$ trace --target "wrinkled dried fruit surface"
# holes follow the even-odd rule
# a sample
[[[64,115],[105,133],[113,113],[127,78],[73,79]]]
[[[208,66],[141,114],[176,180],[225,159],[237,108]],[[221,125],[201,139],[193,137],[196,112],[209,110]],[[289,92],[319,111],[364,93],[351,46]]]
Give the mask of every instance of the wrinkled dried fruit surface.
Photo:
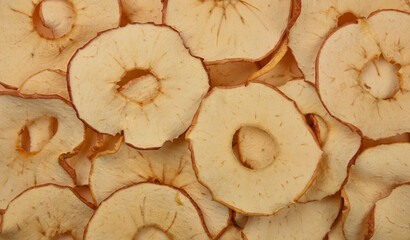
[[[346,25],[329,36],[321,49],[317,59],[317,85],[320,96],[325,106],[333,116],[360,129],[364,136],[373,139],[385,138],[410,131],[410,104],[410,66],[410,48],[408,44],[410,40],[410,35],[406,33],[410,23],[410,17],[409,13],[390,10],[375,13],[367,19],[362,19],[356,24]]]
[[[210,83],[211,87],[218,86],[230,86],[245,83],[249,76],[255,72],[259,69],[256,63],[250,62],[240,61],[242,62],[230,62],[215,64],[208,64],[207,67],[210,77]]]
[[[265,215],[271,214],[297,200],[311,183],[318,167],[322,152],[299,110],[295,107],[294,103],[285,97],[278,91],[267,85],[259,83],[251,83],[232,88],[214,88],[211,92],[203,101],[191,128],[186,137],[190,144],[194,167],[198,180],[211,191],[214,199],[239,212],[243,213]],[[251,126],[261,128],[274,137],[279,147],[279,152],[276,159],[269,165],[261,169],[254,170],[244,166],[235,156],[232,150],[232,139],[236,131],[243,126]],[[299,138],[290,137],[295,135]]]
[[[0,95],[0,130],[2,133],[0,148],[0,181],[2,186],[0,189],[0,209],[4,209],[10,200],[29,187],[47,183],[52,183],[63,185],[73,186],[75,174],[72,169],[68,167],[65,160],[77,152],[77,148],[83,141],[85,128],[83,124],[77,117],[73,108],[63,100],[45,96],[39,97],[32,95],[23,95],[15,93],[2,92]],[[28,136],[23,136],[24,133],[29,135],[31,142],[28,147],[23,145],[23,140]]]
[[[167,141],[175,139],[189,127],[202,98],[206,93],[209,87],[208,76],[201,60],[193,57],[185,47],[178,33],[168,27],[149,24],[130,24],[125,27],[111,30],[103,33],[79,50],[70,63],[68,76],[71,98],[80,118],[99,132],[114,135],[123,131],[126,143],[139,148],[159,148]],[[126,86],[124,94],[118,84],[122,76],[133,70],[145,71],[151,77],[138,78]],[[152,90],[153,95],[142,98],[135,94]],[[95,68],[102,63],[110,67],[104,68]],[[149,81],[146,85],[139,81]]]
[[[203,222],[199,209],[193,201],[189,198],[187,194],[175,188],[164,185],[160,185],[152,183],[140,183],[117,191],[103,202],[94,214],[87,227],[85,235],[85,240],[116,239],[132,239],[136,236],[147,233],[141,233],[146,228],[152,228],[151,233],[155,230],[157,236],[160,235],[162,239],[200,240],[204,239],[209,240],[210,238]],[[133,201],[128,200],[133,199]]]
[[[138,22],[139,23],[145,23],[152,22],[158,24],[162,24],[162,9],[163,7],[162,0],[121,0],[123,13],[125,14],[125,17],[129,22],[134,23]]]
[[[213,62],[228,59],[237,59],[260,60],[274,50],[279,44],[288,27],[288,23],[291,11],[291,0],[256,0],[252,1],[248,0],[211,1],[189,0],[166,0],[164,10],[164,23],[174,28],[180,32],[184,40],[194,55],[201,57],[207,62]]]
[[[68,63],[70,59],[77,49],[81,47],[88,41],[97,35],[98,32],[118,26],[120,18],[120,8],[118,0],[72,0],[68,1],[50,0],[45,0],[45,5],[56,5],[60,5],[60,9],[57,13],[53,6],[43,6],[42,8],[46,17],[45,22],[49,23],[49,27],[57,26],[61,27],[61,23],[66,23],[67,19],[60,19],[65,15],[67,6],[73,14],[74,18],[68,18],[73,21],[62,29],[66,34],[54,39],[48,39],[42,36],[36,29],[33,18],[36,18],[36,10],[42,2],[41,0],[4,0],[0,2],[0,33],[2,36],[0,39],[0,50],[2,59],[8,59],[0,62],[0,82],[15,87],[19,87],[21,83],[29,77],[38,72],[45,69],[59,69],[65,71]],[[65,17],[71,17],[70,13]],[[54,20],[61,21],[56,23]]]
[[[4,215],[0,235],[1,240],[17,239],[22,240],[45,239],[51,239],[56,236],[68,233],[75,239],[82,240],[84,231],[89,220],[95,211],[81,199],[77,195],[71,188],[54,185],[44,185],[37,187],[31,188],[25,191],[10,203]]]
[[[161,149],[155,150],[136,150],[123,144],[118,151],[112,154],[105,154],[97,156],[93,161],[92,172],[90,176],[90,186],[95,199],[98,204],[116,190],[131,184],[143,182],[147,181],[152,182],[158,182],[185,190],[189,195],[198,205],[202,212],[206,224],[212,236],[216,237],[228,226],[230,216],[229,209],[219,203],[212,200],[212,197],[208,190],[197,181],[192,165],[190,152],[186,141],[182,139],[178,139],[172,143],[166,143]]]

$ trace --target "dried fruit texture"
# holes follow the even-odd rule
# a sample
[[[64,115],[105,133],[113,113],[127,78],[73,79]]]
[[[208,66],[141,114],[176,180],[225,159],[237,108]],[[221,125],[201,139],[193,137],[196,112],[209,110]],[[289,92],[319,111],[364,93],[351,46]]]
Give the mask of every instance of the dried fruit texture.
[[[320,200],[327,196],[332,195],[339,191],[343,183],[347,176],[347,170],[349,163],[356,155],[361,145],[361,138],[359,134],[353,131],[348,127],[341,123],[330,115],[322,104],[317,93],[312,85],[302,80],[295,80],[287,83],[279,88],[285,95],[295,101],[301,112],[305,115],[313,116],[318,122],[317,126],[318,134],[323,152],[323,157],[316,177],[312,185],[301,198],[300,201]]]
[[[306,191],[315,176],[322,152],[307,124],[294,103],[272,87],[261,83],[251,83],[235,87],[223,88],[215,87],[203,101],[186,137],[190,144],[194,169],[200,182],[210,190],[214,199],[241,213],[264,215],[272,214],[295,201]],[[236,131],[245,126],[253,126],[264,130],[272,136],[279,146],[279,151],[277,157],[270,165],[260,169],[251,169],[244,166],[235,156],[232,150],[232,140]],[[294,138],[297,134],[298,138]]]
[[[252,62],[240,61],[242,62],[229,62],[217,64],[210,64],[206,66],[210,76],[210,83],[211,87],[220,86],[230,86],[245,83],[249,76],[255,72],[259,70],[257,64]]]
[[[31,188],[25,191],[10,203],[3,217],[0,239],[3,240],[17,239],[22,240],[45,239],[53,239],[53,237],[69,232],[74,239],[82,240],[85,228],[94,211],[84,200],[79,198],[75,192],[71,188],[52,185],[44,185],[37,187]]]
[[[0,50],[3,59],[7,59],[7,61],[2,61],[0,65],[0,82],[17,88],[28,78],[34,74],[44,69],[58,69],[65,70],[70,59],[76,50],[92,38],[96,36],[98,32],[118,26],[120,18],[120,8],[118,0],[70,0],[69,3],[74,18],[67,18],[66,5],[61,6],[61,1],[49,0],[23,0],[19,1],[11,0],[5,0],[0,2],[0,33],[2,37],[0,40]],[[33,18],[36,18],[36,13],[40,7],[45,19],[49,26],[59,31],[57,35],[61,35],[62,30],[67,32],[62,36],[54,39],[48,39],[42,36],[36,29]],[[61,8],[57,11],[54,7],[57,1]],[[44,2],[45,6],[40,6]]]
[[[376,202],[369,220],[369,234],[366,238],[375,240],[394,239],[407,239],[410,235],[410,228],[409,224],[410,218],[410,183],[400,185],[393,189],[389,196]]]
[[[144,239],[139,237],[148,235],[147,231],[156,235],[157,239],[168,239],[195,240],[210,239],[202,219],[200,210],[187,194],[177,189],[168,186],[151,183],[142,183],[118,190],[108,198],[103,201],[88,224],[85,235],[85,240],[116,239]],[[152,228],[149,230],[143,230],[148,228]]]
[[[190,152],[186,141],[182,139],[178,139],[172,143],[166,143],[160,150],[136,150],[123,144],[119,150],[115,153],[98,155],[93,161],[92,172],[90,176],[90,186],[94,197],[97,203],[99,203],[117,189],[134,183],[138,183],[147,181],[152,182],[157,182],[185,190],[189,195],[198,205],[202,212],[206,224],[212,236],[215,237],[219,236],[228,225],[230,217],[230,210],[219,203],[212,200],[212,197],[208,190],[197,181],[192,165]]]
[[[242,231],[238,228],[234,226],[230,225],[221,236],[219,239],[220,240],[243,240],[242,235]]]
[[[294,204],[280,211],[272,216],[250,216],[248,222],[243,230],[243,232],[247,240],[267,240],[278,239],[285,240],[302,239],[319,240],[323,239],[330,229],[339,212],[341,204],[341,200],[340,195],[336,195],[324,199],[320,201],[316,201],[303,204],[301,203]]]
[[[33,94],[54,95],[58,95],[62,97],[67,100],[70,100],[67,88],[67,84],[66,77],[65,73],[58,70],[43,70],[24,81],[18,89],[18,91],[24,94]]]
[[[343,232],[342,219],[340,214],[334,223],[330,231],[327,235],[327,240],[345,240],[344,234]]]
[[[410,6],[406,0],[393,0],[389,1],[381,0],[363,1],[347,0],[343,1],[335,0],[301,0],[301,12],[296,22],[290,31],[289,36],[289,46],[292,50],[297,62],[307,81],[315,84],[315,63],[316,57],[323,42],[329,34],[338,26],[339,18],[347,13],[351,13],[358,18],[364,18],[369,16],[374,11],[382,9],[397,9],[406,11],[410,11]],[[348,50],[346,56],[350,54],[350,47],[343,50]],[[354,47],[358,47],[355,41]]]
[[[410,135],[409,133],[406,133],[402,134],[387,138],[377,140],[373,140],[365,138],[363,140],[361,148],[363,150],[368,148],[383,144],[397,143],[401,143],[410,142]]]
[[[72,8],[71,3],[65,0],[45,0],[40,3],[39,8],[39,16],[44,26],[51,30],[53,38],[59,38],[63,36],[71,30],[73,26],[75,18],[75,14]]]
[[[233,212],[233,216],[232,220],[235,225],[242,229],[244,228],[248,220],[248,216],[241,214],[237,212]]]
[[[386,10],[375,13],[367,19],[360,20],[358,24],[346,25],[335,32],[325,41],[318,57],[317,68],[317,85],[319,93],[324,104],[332,115],[360,129],[364,136],[373,139],[385,138],[410,131],[410,104],[410,96],[409,92],[410,88],[410,48],[406,45],[410,40],[407,30],[410,23],[410,14],[391,10]],[[356,44],[351,44],[353,40]]]
[[[163,7],[162,0],[121,0],[123,13],[126,19],[131,23],[145,23],[152,22],[158,24],[162,23],[162,9]]]
[[[379,200],[387,196],[396,185],[410,181],[410,167],[408,163],[410,154],[410,143],[395,143],[397,144],[383,145],[367,149],[358,156],[355,165],[351,166],[347,183],[342,190],[342,194],[348,211],[344,211],[344,232],[347,239],[363,239],[367,230],[367,221],[374,204]]]
[[[66,164],[66,159],[74,155],[78,151],[77,147],[83,142],[84,134],[85,129],[83,123],[78,119],[74,110],[71,105],[61,99],[54,98],[46,96],[32,95],[24,95],[14,92],[1,92],[0,97],[0,130],[2,133],[0,148],[1,155],[0,168],[0,181],[2,185],[0,189],[0,209],[4,209],[10,200],[18,194],[29,187],[47,183],[54,183],[62,185],[74,186],[75,172]],[[28,132],[30,141],[26,147],[24,140]]]
[[[286,54],[278,63],[273,69],[260,76],[256,78],[256,80],[264,82],[274,86],[281,86],[285,84],[289,81],[301,78],[304,76],[298,71],[296,63],[295,60],[290,50]]]
[[[70,62],[68,77],[71,97],[80,118],[99,132],[114,135],[123,131],[126,143],[138,148],[157,148],[162,146],[165,142],[176,138],[184,132],[189,126],[199,105],[202,98],[208,90],[209,86],[208,76],[201,60],[190,55],[178,33],[166,26],[157,26],[150,24],[130,24],[125,27],[111,30],[103,33],[79,50]],[[146,71],[147,75],[127,82],[130,84],[122,88],[117,85],[123,75],[136,69]],[[101,62],[110,67],[101,69],[96,67]],[[149,95],[140,95],[141,92],[150,93]]]
[[[171,26],[179,31],[187,45],[191,50],[193,54],[202,58],[207,62],[223,61],[228,59],[260,60],[275,50],[281,42],[281,40],[287,30],[291,11],[291,0],[282,1],[274,0],[251,0],[213,1],[169,0],[164,3],[164,14],[163,19],[166,24]]]

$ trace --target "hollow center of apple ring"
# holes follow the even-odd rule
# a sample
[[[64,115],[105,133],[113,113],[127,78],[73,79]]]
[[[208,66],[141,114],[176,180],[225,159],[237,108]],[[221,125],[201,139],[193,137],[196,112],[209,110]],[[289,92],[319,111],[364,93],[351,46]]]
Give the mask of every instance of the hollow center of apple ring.
[[[363,89],[374,97],[378,99],[384,100],[393,98],[400,89],[400,81],[398,73],[400,69],[400,64],[393,64],[387,61],[381,56],[379,58],[369,61],[362,70],[360,74],[360,84]]]
[[[145,105],[152,102],[160,93],[160,86],[161,88],[160,82],[157,77],[150,72],[146,70],[139,69],[135,69],[125,73],[122,77],[120,82],[117,83],[118,87],[118,92],[125,97],[130,100],[136,102],[141,105]]]
[[[151,226],[149,227],[145,227],[138,231],[134,239],[132,240],[154,240],[152,239],[159,240],[170,240],[171,238],[163,231],[155,227]]]

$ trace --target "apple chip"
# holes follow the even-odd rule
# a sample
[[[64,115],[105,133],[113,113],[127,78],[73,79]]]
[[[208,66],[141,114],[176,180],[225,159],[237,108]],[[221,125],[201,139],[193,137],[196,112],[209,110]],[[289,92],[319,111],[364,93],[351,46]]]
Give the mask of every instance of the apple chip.
[[[409,224],[410,220],[410,182],[402,185],[395,187],[389,196],[376,202],[374,208],[371,213],[368,225],[369,225],[368,236],[367,234],[366,239],[384,240],[387,239],[407,239],[410,235],[410,228]]]
[[[284,36],[287,31],[292,9],[292,0],[241,0],[225,1],[175,0],[168,0],[164,2],[163,17],[163,22],[180,32],[184,40],[194,55],[201,57],[207,62],[211,62],[224,61],[228,59],[235,60],[243,60],[258,61],[273,52],[279,47]]]
[[[163,0],[121,0],[123,13],[128,22],[133,23],[145,23],[152,22],[158,24],[162,24],[162,13],[163,3],[162,5]]]
[[[185,192],[169,186],[152,183],[141,183],[118,190],[105,200],[101,204],[91,219],[87,227],[85,234],[85,240],[118,239],[151,239],[147,236],[154,235],[157,239],[200,240],[209,240],[210,237],[201,216],[201,212],[196,204]]]
[[[69,96],[67,88],[66,74],[59,70],[44,70],[36,74],[25,80],[18,89],[18,91],[24,94],[33,94],[54,95],[59,95],[65,99],[69,100]]]
[[[318,240],[322,240],[329,231],[341,208],[341,199],[339,194],[326,198],[320,201],[316,201],[302,204],[303,203],[298,203],[281,210],[273,216],[255,216],[249,217],[248,222],[243,230],[243,232],[247,240],[271,240],[273,235],[277,239],[286,240],[303,239]]]
[[[190,153],[187,142],[183,139],[179,139],[171,143],[166,143],[161,149],[155,150],[137,150],[123,144],[117,152],[103,153],[98,155],[93,161],[92,170],[90,176],[90,187],[97,204],[98,204],[116,190],[120,188],[134,183],[138,183],[147,181],[152,182],[157,182],[185,190],[189,195],[197,204],[201,210],[206,224],[213,238],[215,238],[220,235],[229,224],[230,216],[230,210],[218,202],[212,200],[212,197],[208,190],[197,181],[192,165]]]
[[[125,142],[137,148],[159,148],[167,141],[172,140],[184,133],[189,126],[199,105],[201,100],[208,90],[209,86],[209,79],[202,61],[190,55],[178,33],[166,26],[158,26],[150,24],[130,24],[125,27],[106,31],[90,42],[76,53],[69,64],[68,77],[71,98],[80,118],[98,132],[114,135],[124,131]],[[122,77],[135,72],[139,71],[143,74],[124,82]],[[100,63],[107,67],[99,68]]]
[[[211,87],[218,86],[229,86],[241,84],[245,82],[248,78],[248,77],[259,69],[256,63],[252,62],[241,61],[239,62],[230,62],[215,64],[210,64],[206,65],[209,72],[210,78],[210,83]]]
[[[0,149],[1,154],[0,161],[0,180],[2,183],[0,190],[0,209],[4,209],[10,201],[18,194],[29,187],[47,183],[53,183],[61,185],[74,186],[75,172],[66,164],[66,159],[76,154],[83,141],[85,129],[83,123],[78,119],[74,110],[68,102],[56,96],[34,95],[25,95],[15,92],[0,92],[0,133],[2,131]]]
[[[220,240],[243,240],[242,235],[242,230],[232,225],[230,225],[221,236],[219,239]]]
[[[375,140],[392,136],[410,131],[410,51],[409,43],[410,36],[407,32],[410,22],[410,14],[393,10],[386,10],[374,13],[367,19],[361,19],[358,24],[346,25],[330,35],[323,45],[317,59],[317,88],[323,103],[333,116],[360,129],[364,136]]]
[[[53,239],[64,234],[70,234],[74,240],[82,240],[84,231],[89,220],[94,212],[93,208],[72,189],[68,187],[64,187],[56,185],[48,184],[27,189],[10,202],[4,215],[1,227],[0,240],[6,240],[15,239],[22,240],[45,239]]]
[[[65,70],[70,59],[76,50],[98,34],[98,32],[118,26],[120,18],[120,6],[118,0],[26,0],[3,0],[0,4],[0,31],[3,35],[0,39],[0,51],[2,55],[2,59],[8,59],[0,62],[0,82],[16,88],[20,86],[22,82],[34,74],[45,69],[58,69]],[[40,28],[42,28],[51,32],[49,36],[44,35]],[[40,22],[39,27],[35,25],[36,19]]]
[[[346,0],[301,0],[301,12],[289,34],[289,46],[292,50],[295,57],[300,68],[304,74],[306,80],[315,84],[315,61],[321,46],[323,42],[330,33],[339,26],[345,23],[356,22],[358,18],[364,18],[375,11],[383,9],[397,9],[406,11],[410,11],[410,6],[407,0],[376,0],[368,1]],[[346,51],[345,55],[349,57],[350,51],[355,51],[350,46],[355,47],[360,47],[355,40],[354,44],[349,42],[349,47],[341,49],[339,45],[335,51]],[[335,53],[338,58],[339,53]],[[357,58],[356,55],[351,57]],[[339,58],[344,60],[344,57]]]
[[[396,185],[409,182],[410,178],[410,165],[408,165],[410,153],[410,143],[394,143],[396,144],[382,145],[364,150],[358,157],[355,164],[351,166],[348,179],[342,190],[342,195],[345,201],[346,212],[344,210],[344,232],[347,239],[363,239],[366,234],[368,217],[371,212],[374,205],[377,201],[387,196]]]
[[[246,85],[225,88],[215,87],[203,101],[186,137],[189,142],[192,155],[192,160],[198,180],[210,190],[214,199],[236,211],[252,215],[270,215],[298,200],[311,184],[316,174],[322,154],[320,147],[303,117],[293,102],[276,89],[266,84],[252,82]],[[236,130],[246,126],[257,127],[267,132],[274,140],[279,148],[276,158],[263,168],[257,169],[250,169],[239,161],[235,156],[232,149],[232,140]]]

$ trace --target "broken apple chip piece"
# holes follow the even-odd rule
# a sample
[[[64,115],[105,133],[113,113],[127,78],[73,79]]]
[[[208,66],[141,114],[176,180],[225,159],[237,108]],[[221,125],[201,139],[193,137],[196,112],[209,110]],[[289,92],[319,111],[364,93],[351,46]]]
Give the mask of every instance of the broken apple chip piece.
[[[343,213],[344,220],[343,227],[346,238],[350,240],[359,239],[363,239],[366,234],[368,217],[375,203],[379,200],[387,196],[396,185],[409,182],[410,178],[410,165],[408,165],[410,153],[410,143],[394,143],[396,144],[382,145],[364,150],[357,158],[355,164],[351,166],[348,179],[342,190],[342,195],[345,201],[345,205],[346,209]]]
[[[4,209],[7,206],[8,202],[21,192],[29,187],[47,183],[53,183],[61,185],[74,186],[75,172],[68,166],[66,159],[74,155],[78,152],[79,145],[83,142],[85,129],[83,123],[77,118],[76,113],[70,104],[61,98],[42,95],[25,95],[15,92],[0,92],[0,131],[2,134],[0,140],[0,150],[1,154],[0,161],[0,181],[3,185],[0,189],[0,209]]]
[[[330,115],[322,104],[314,86],[309,83],[302,80],[296,80],[288,82],[279,88],[286,96],[295,101],[300,110],[304,115],[308,115],[314,118],[317,123],[319,141],[323,150],[323,157],[316,177],[312,185],[300,199],[302,202],[322,199],[327,196],[332,195],[339,191],[347,176],[349,162],[355,157],[361,145],[361,138],[359,134],[337,120]]]
[[[322,240],[330,230],[333,223],[337,217],[341,206],[341,198],[339,194],[317,201],[306,203],[297,203],[281,210],[273,216],[250,216],[248,222],[243,230],[243,232],[247,240],[271,240],[273,235],[277,239],[286,240],[303,239],[318,240]]]
[[[393,239],[407,239],[410,235],[410,228],[409,224],[410,220],[410,183],[405,183],[394,188],[389,196],[376,202],[374,208],[371,213],[368,223],[369,229],[366,239],[378,240]]]
[[[330,35],[324,43],[317,58],[317,69],[316,82],[319,94],[324,104],[331,114],[342,121],[350,124],[360,130],[364,136],[375,140],[392,136],[410,131],[410,72],[410,47],[406,43],[410,42],[410,36],[408,32],[410,21],[409,13],[392,10],[385,10],[374,13],[367,19],[362,19],[356,24],[345,25]]]
[[[208,190],[197,181],[192,165],[190,152],[186,141],[180,138],[171,143],[167,143],[161,148],[157,150],[136,150],[123,143],[117,152],[105,153],[100,154],[93,160],[92,169],[90,176],[90,187],[97,204],[98,204],[116,190],[120,188],[134,183],[138,183],[147,181],[152,182],[157,182],[185,190],[189,195],[197,204],[201,211],[208,229],[213,238],[217,238],[224,230],[228,226],[230,219],[230,210],[221,204],[212,200],[212,197]]]
[[[275,88],[264,83],[251,83],[234,87],[215,87],[203,101],[186,137],[189,142],[192,155],[192,160],[198,180],[210,190],[214,199],[239,212],[251,215],[270,215],[296,201],[307,189],[315,177],[322,154],[320,147],[304,118],[291,100],[287,98]],[[275,159],[266,167],[259,169],[250,169],[240,162],[235,156],[232,149],[232,140],[237,130],[246,126],[257,127],[267,132],[277,144],[278,148]]]
[[[81,119],[99,132],[114,135],[123,131],[126,143],[137,148],[159,148],[167,141],[175,139],[187,130],[201,101],[209,88],[209,79],[202,61],[192,56],[177,32],[166,26],[159,26],[151,24],[130,24],[125,27],[106,31],[79,50],[71,60],[68,71],[68,81],[72,101]],[[125,82],[121,79],[137,72],[141,73]],[[97,68],[98,64],[104,64],[105,68]]]
[[[133,23],[146,23],[151,22],[157,24],[162,24],[162,16],[163,0],[121,0],[123,13],[128,22]]]
[[[82,240],[84,231],[89,220],[94,212],[93,208],[72,189],[68,187],[64,187],[56,185],[48,184],[27,189],[10,202],[3,217],[1,228],[0,239],[5,240],[15,239],[22,240],[45,239],[53,239],[58,236],[65,234],[71,235],[73,239]]]
[[[217,1],[166,0],[164,4],[163,14],[163,19],[164,23],[174,28],[180,32],[184,40],[194,55],[201,57],[207,62],[211,62],[224,61],[228,59],[235,60],[241,59],[245,60],[256,61],[260,60],[271,53],[278,48],[287,30],[290,19],[292,4],[292,0],[259,0],[251,1],[249,0]]]
[[[85,234],[85,240],[116,239],[148,239],[139,237],[155,234],[155,239],[202,240],[209,240],[210,237],[202,218],[202,214],[195,202],[185,192],[169,186],[152,183],[140,183],[123,188],[118,190],[105,200],[101,204],[91,219],[87,227]]]
[[[106,0],[102,1],[94,0],[46,0],[42,1],[38,0],[5,0],[0,3],[0,31],[3,35],[0,39],[0,50],[3,59],[8,59],[0,62],[0,82],[16,88],[20,86],[23,81],[41,70],[50,68],[65,70],[70,59],[76,50],[98,34],[98,32],[118,26],[120,18],[120,5],[118,0]],[[52,36],[48,38],[43,35],[39,28],[35,26],[36,19],[44,22],[40,22],[40,26],[47,30],[53,31],[56,36]]]
[[[59,70],[43,70],[27,79],[22,83],[18,89],[19,92],[25,94],[32,94],[53,95],[58,95],[66,99],[66,100],[70,100],[67,88],[66,74]]]
[[[406,0],[388,0],[367,1],[345,0],[341,1],[337,0],[301,0],[301,12],[289,34],[289,45],[297,61],[298,65],[304,74],[306,80],[315,84],[315,61],[323,41],[327,38],[328,34],[338,27],[346,23],[351,23],[355,22],[359,19],[368,17],[372,12],[383,9],[397,9],[406,11],[410,11],[410,6]],[[357,52],[352,47],[359,47],[356,40],[353,45],[350,40],[348,48],[343,48],[338,45],[334,51],[343,51],[348,50],[346,54],[348,56],[351,50]],[[344,59],[339,53],[334,53],[336,57],[340,57]],[[357,58],[355,55],[350,58]],[[339,65],[333,62],[330,64]],[[390,22],[387,27],[391,27]],[[350,62],[345,63],[350,65]]]
[[[249,76],[255,72],[259,70],[259,68],[257,64],[253,62],[242,61],[238,62],[228,62],[224,63],[210,64],[206,65],[208,71],[210,76],[210,83],[211,87],[220,86],[230,86],[245,83]]]

